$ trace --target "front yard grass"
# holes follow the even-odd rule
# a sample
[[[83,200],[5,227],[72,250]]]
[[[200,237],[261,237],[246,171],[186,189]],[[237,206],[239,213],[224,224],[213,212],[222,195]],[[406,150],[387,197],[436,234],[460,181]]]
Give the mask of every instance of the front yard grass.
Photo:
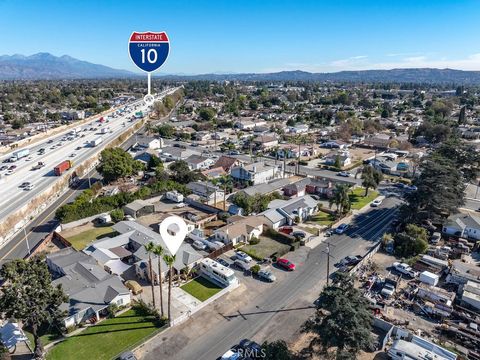
[[[379,193],[376,191],[370,189],[368,194],[366,197],[364,196],[365,192],[365,188],[355,188],[349,193],[349,197],[351,204],[351,209],[354,210],[358,210],[362,208],[373,200],[378,197]]]
[[[315,223],[322,226],[328,226],[334,223],[335,221],[335,216],[332,214],[327,213],[322,211],[319,211],[318,213],[310,217],[306,222],[307,224],[310,223]]]
[[[102,227],[97,227],[72,236],[66,238],[72,245],[75,249],[81,251],[91,242],[107,236],[112,236],[116,233],[111,226],[100,226]]]
[[[270,257],[273,253],[284,253],[290,251],[290,245],[284,244],[263,235],[259,236],[260,242],[254,245],[250,244],[244,246],[240,248],[240,249],[254,258],[258,260],[262,260],[262,259]]]
[[[213,283],[201,276],[200,276],[181,286],[181,289],[203,302],[214,295],[219,292],[222,288]]]
[[[132,309],[114,318],[105,320],[99,324],[89,327],[79,334],[69,337],[64,341],[54,346],[47,354],[47,360],[61,360],[65,359],[74,360],[94,359],[99,360],[109,360],[130,347],[138,343],[143,339],[160,329],[155,321],[154,317],[147,315],[140,309]]]

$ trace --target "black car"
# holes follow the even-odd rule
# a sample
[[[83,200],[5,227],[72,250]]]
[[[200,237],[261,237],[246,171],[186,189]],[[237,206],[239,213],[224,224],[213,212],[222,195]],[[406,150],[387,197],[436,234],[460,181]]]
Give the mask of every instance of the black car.
[[[229,263],[225,260],[221,258],[218,258],[214,260],[216,261],[222,265],[226,267],[229,267]]]
[[[248,339],[244,339],[239,342],[239,347],[244,350],[243,355],[244,358],[259,359],[263,358],[262,354],[263,354],[262,348],[260,344],[259,344],[254,341]]]
[[[4,166],[6,165],[0,167],[0,171],[7,170],[8,168],[8,166]]]
[[[304,232],[300,231],[295,231],[290,234],[290,235],[296,238],[300,239],[304,239],[306,236],[306,234]]]

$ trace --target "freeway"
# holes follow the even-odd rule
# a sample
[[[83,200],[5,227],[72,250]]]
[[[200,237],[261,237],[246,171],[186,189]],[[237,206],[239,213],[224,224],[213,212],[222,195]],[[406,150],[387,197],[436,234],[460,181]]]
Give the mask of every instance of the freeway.
[[[312,306],[326,280],[326,242],[308,252],[303,262],[297,265],[297,271],[288,274],[286,279],[250,296],[256,289],[249,289],[238,295],[236,301],[232,301],[229,295],[226,300],[222,298],[193,316],[190,320],[160,335],[142,348],[143,359],[149,360],[160,359],[199,360],[216,359],[242,339],[249,338],[261,343],[265,340],[290,339],[306,319],[314,313]],[[381,206],[356,217],[345,234],[331,236],[328,241],[332,244],[330,252],[335,258],[331,264],[339,260],[348,255],[365,254],[387,230],[395,216],[400,202],[398,198],[391,197],[384,200]],[[286,256],[295,256],[296,251]],[[243,299],[249,297],[249,302]],[[331,265],[331,272],[335,268]]]
[[[71,202],[86,189],[89,188],[89,183],[93,183],[100,180],[101,176],[94,169],[84,176],[75,188],[71,188],[61,195],[48,207],[28,224],[23,231],[17,234],[7,243],[0,249],[0,265],[13,259],[23,258],[29,253],[29,249],[31,250],[59,225],[59,221],[55,219],[55,213],[58,208],[64,204]],[[134,134],[127,139],[121,146],[125,151],[136,143],[136,133],[142,133],[145,129],[144,125]]]
[[[5,168],[0,174],[0,221],[23,207],[31,201],[33,194],[41,193],[53,185],[60,178],[54,175],[53,169],[56,165],[65,160],[73,160],[74,166],[92,157],[104,148],[109,141],[119,136],[126,128],[134,125],[140,119],[133,119],[133,114],[137,111],[149,111],[148,107],[141,100],[127,105],[127,111],[122,114],[111,114],[102,125],[94,120],[88,124],[82,125],[78,136],[59,135],[46,139],[40,143],[29,148],[31,154],[12,163],[8,162],[0,164],[4,167],[16,166],[12,173],[8,174]],[[19,186],[25,182],[31,183],[34,188],[33,192],[25,190]],[[102,136],[103,141],[100,145],[93,147],[89,145],[91,141]],[[38,170],[32,170],[32,167],[40,161],[45,163],[45,167]],[[159,94],[160,98],[176,89],[169,89]],[[0,161],[6,161],[12,154],[0,157]],[[39,149],[45,149],[45,153],[41,154]]]

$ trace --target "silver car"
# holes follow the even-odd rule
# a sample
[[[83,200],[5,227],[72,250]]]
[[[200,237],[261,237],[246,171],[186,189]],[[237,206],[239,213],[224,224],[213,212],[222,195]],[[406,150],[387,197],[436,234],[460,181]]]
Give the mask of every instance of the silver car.
[[[266,269],[263,269],[259,271],[258,274],[259,277],[264,279],[270,282],[275,282],[276,280],[276,276],[270,271]]]

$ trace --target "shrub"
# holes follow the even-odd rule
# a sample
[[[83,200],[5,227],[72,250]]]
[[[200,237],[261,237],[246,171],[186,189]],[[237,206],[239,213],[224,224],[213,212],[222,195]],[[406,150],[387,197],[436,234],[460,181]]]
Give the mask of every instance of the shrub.
[[[117,305],[118,304],[111,303],[107,308],[107,317],[109,318],[113,318],[118,311],[119,309]]]
[[[255,245],[260,243],[260,239],[256,237],[252,237],[250,241],[248,242],[252,245]]]
[[[250,269],[250,271],[254,274],[258,274],[258,272],[259,272],[261,268],[260,269],[260,265],[257,264],[253,265]]]
[[[112,219],[112,221],[116,223],[123,220],[125,215],[123,209],[115,209],[110,212],[110,215]]]
[[[271,238],[282,243],[289,245],[294,242],[295,242],[295,238],[291,236],[274,230],[268,227],[265,233],[266,236]]]
[[[76,326],[72,325],[70,327],[69,325],[66,329],[66,333],[68,334],[76,330]]]

